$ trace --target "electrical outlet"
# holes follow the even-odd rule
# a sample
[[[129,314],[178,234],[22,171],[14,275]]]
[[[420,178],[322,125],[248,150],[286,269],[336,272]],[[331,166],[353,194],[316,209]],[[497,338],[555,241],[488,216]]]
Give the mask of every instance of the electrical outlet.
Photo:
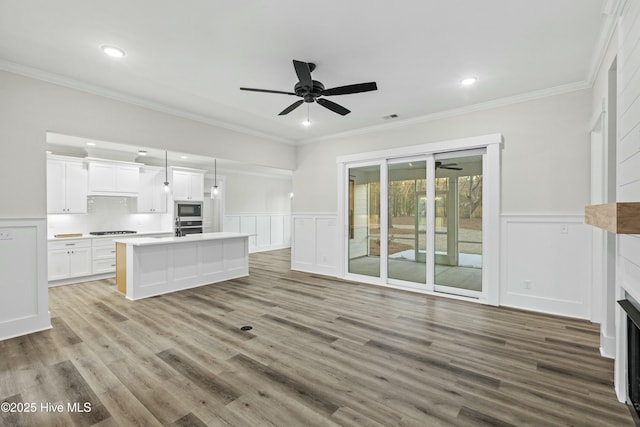
[[[0,240],[13,240],[12,231],[8,229],[1,230],[0,228]]]
[[[530,280],[525,280],[524,283],[524,289],[526,289],[530,290],[532,287],[532,281]]]

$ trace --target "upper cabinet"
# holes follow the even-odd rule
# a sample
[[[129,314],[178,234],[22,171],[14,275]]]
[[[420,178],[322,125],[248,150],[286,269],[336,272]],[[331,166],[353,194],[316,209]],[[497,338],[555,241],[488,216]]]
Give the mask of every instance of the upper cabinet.
[[[87,213],[87,170],[84,162],[80,159],[60,157],[61,156],[50,156],[47,161],[47,212],[52,214],[61,213]]]
[[[88,171],[89,175],[89,184],[88,195],[107,195],[138,196],[140,185],[140,170],[141,164],[126,162],[118,162],[106,161],[98,159],[87,159],[89,163]]]
[[[204,171],[198,170],[192,170],[173,168],[172,171],[172,189],[173,199],[179,201],[204,201]]]
[[[165,173],[164,169],[144,166],[140,171],[140,189],[137,201],[137,212],[142,213],[167,213],[167,194],[164,190]]]

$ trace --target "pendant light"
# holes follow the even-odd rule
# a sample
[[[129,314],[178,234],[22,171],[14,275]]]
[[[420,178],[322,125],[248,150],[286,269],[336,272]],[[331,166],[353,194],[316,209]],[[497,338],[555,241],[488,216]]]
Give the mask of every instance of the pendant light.
[[[165,175],[164,190],[167,194],[169,191],[168,172],[167,153],[167,151],[165,151]]]
[[[211,189],[211,198],[214,198],[218,195],[219,189],[217,185],[217,159],[214,159],[214,185]]]

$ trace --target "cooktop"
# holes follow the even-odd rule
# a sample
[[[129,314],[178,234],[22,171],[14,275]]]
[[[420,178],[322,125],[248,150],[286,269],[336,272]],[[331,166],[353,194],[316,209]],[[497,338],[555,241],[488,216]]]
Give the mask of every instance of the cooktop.
[[[126,230],[115,230],[113,231],[101,231],[91,232],[88,234],[93,235],[112,235],[129,234],[133,234],[137,233],[136,231]]]

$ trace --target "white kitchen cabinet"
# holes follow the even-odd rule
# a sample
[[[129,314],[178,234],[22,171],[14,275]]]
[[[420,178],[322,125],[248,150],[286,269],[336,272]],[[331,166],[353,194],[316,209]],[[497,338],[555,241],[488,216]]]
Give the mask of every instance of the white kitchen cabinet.
[[[165,173],[164,169],[160,168],[155,168],[145,167],[140,172],[140,185],[137,202],[137,212],[142,213],[167,213],[167,192],[164,191]]]
[[[115,258],[116,250],[114,238],[96,238],[92,240],[92,273],[97,274],[115,272]]]
[[[103,161],[92,158],[89,162],[88,172],[89,176],[89,186],[88,191],[89,195],[112,195],[137,196],[139,191],[139,184],[140,164],[125,162],[119,162]]]
[[[172,174],[173,182],[173,199],[180,201],[204,201],[204,171],[200,172],[174,169]]]
[[[57,157],[52,157],[47,160],[47,212],[52,214],[57,213],[87,213],[87,170],[82,160],[80,159]]]
[[[51,281],[74,277],[91,275],[91,240],[66,240],[58,242],[49,242],[48,249],[48,280]]]

